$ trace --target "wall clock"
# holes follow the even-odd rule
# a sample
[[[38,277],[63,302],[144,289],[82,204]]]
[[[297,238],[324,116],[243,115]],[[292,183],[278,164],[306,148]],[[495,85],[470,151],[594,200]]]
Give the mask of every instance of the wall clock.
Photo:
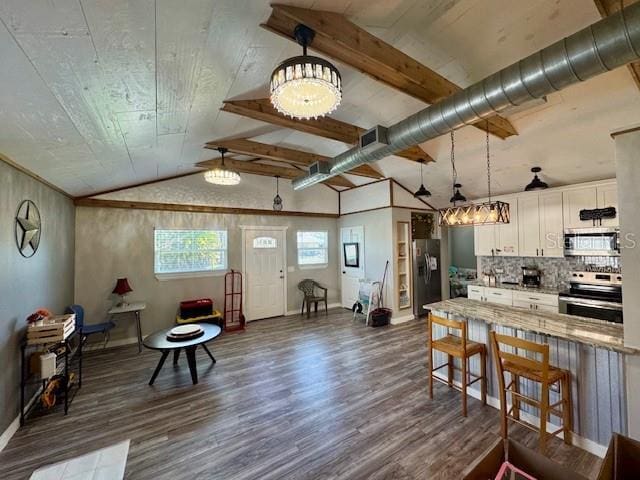
[[[16,244],[21,255],[28,258],[35,254],[39,246],[41,234],[41,220],[39,211],[35,204],[30,200],[25,200],[19,205],[16,217],[15,226]]]

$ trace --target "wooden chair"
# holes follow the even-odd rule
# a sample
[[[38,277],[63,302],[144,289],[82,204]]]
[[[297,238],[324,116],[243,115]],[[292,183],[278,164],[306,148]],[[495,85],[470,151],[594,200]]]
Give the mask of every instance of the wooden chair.
[[[480,380],[481,384],[481,395],[482,401],[486,406],[486,360],[487,350],[484,344],[467,340],[467,322],[451,320],[435,316],[430,313],[428,317],[428,347],[430,359],[429,364],[429,396],[433,400],[433,380],[435,379],[462,392],[462,416],[467,417],[467,387]],[[476,354],[480,354],[481,371],[480,376],[471,374],[468,367],[468,359]],[[434,368],[434,350],[447,354],[448,358],[447,363]],[[447,334],[439,338],[434,338],[432,329],[435,324],[447,328]],[[461,388],[453,384],[453,370],[461,370]],[[447,366],[447,381],[435,376],[434,372]],[[461,369],[454,366],[454,358],[461,358]],[[454,335],[450,333],[451,329],[460,331],[460,335]]]
[[[491,334],[491,343],[499,381],[501,413],[501,430],[503,438],[508,438],[508,421],[510,420],[533,430],[539,432],[539,445],[540,451],[544,452],[548,436],[554,436],[562,432],[565,444],[571,444],[572,417],[571,396],[571,375],[569,371],[550,366],[549,359],[549,345],[537,343],[506,335],[501,335],[492,330]],[[524,421],[520,418],[521,403],[525,403],[539,409],[541,425],[537,426]],[[540,399],[527,396],[521,393],[520,382],[521,377],[540,384]],[[547,423],[550,413],[562,419],[562,427],[551,433],[547,433]],[[554,386],[559,388],[561,397],[559,401],[551,404],[549,398],[550,391]],[[512,406],[508,409],[507,400],[507,393],[511,394]],[[510,379],[508,384],[504,373],[509,373]],[[502,346],[510,347],[511,351],[506,351]],[[518,354],[519,350],[524,351],[524,355]]]
[[[318,310],[318,302],[324,302],[325,306],[325,315],[328,315],[327,294],[327,288],[323,287],[317,282],[311,279],[305,279],[298,283],[298,289],[302,291],[304,295],[301,314],[304,314],[305,306],[306,304],[307,314],[309,318],[311,305],[313,302],[316,314]],[[322,290],[322,295],[317,295],[316,290]]]

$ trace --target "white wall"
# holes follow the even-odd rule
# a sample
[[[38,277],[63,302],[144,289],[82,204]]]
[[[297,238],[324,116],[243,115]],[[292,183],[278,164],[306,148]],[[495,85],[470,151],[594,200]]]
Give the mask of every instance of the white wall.
[[[352,189],[346,190],[340,193],[340,213],[345,214],[379,208],[389,207],[391,204],[391,191],[390,180],[363,185]]]
[[[384,273],[386,261],[390,261],[385,284],[384,302],[387,307],[394,308],[394,315],[396,315],[393,301],[394,293],[393,237],[392,232],[392,208],[383,209],[341,216],[338,221],[339,227],[364,226],[364,265],[365,277],[372,281],[381,281]]]
[[[624,275],[623,292],[624,337],[625,345],[636,348],[640,348],[640,298],[638,294],[640,287],[640,220],[637,211],[640,201],[640,191],[638,187],[640,180],[640,129],[636,131],[615,136],[615,142],[616,162],[620,226],[622,238],[621,263]],[[629,435],[634,438],[640,440],[640,399],[635,394],[640,388],[640,356],[634,355],[627,355],[625,359],[628,421]],[[636,245],[631,244],[632,240]]]
[[[276,190],[275,178],[241,173],[241,183],[234,186],[224,186],[214,185],[206,182],[202,173],[128,189],[94,197],[101,199],[121,200],[194,205],[208,205],[222,207],[262,209],[271,210]],[[279,179],[279,193],[283,201],[283,210],[288,211],[332,213],[338,213],[338,193],[324,185],[315,185],[301,191],[294,191],[289,180]]]
[[[195,229],[224,228],[228,230],[228,249],[229,267],[240,271],[242,267],[240,226],[287,226],[287,264],[295,269],[287,275],[288,310],[297,310],[301,304],[301,294],[297,289],[297,283],[304,278],[313,278],[328,288],[329,303],[339,302],[338,268],[338,246],[337,219],[327,218],[215,214],[84,207],[78,207],[76,219],[76,267],[75,290],[76,302],[85,306],[88,324],[104,321],[108,310],[116,299],[110,294],[118,277],[127,277],[133,290],[127,299],[146,301],[148,306],[142,317],[142,329],[144,335],[173,324],[179,301],[195,298],[206,297],[213,298],[218,309],[223,310],[224,277],[220,276],[158,281],[153,274],[154,260],[153,237],[154,228],[182,228]],[[297,230],[325,230],[329,232],[329,264],[326,268],[301,270],[297,265],[296,234]],[[118,329],[113,332],[114,339],[135,337],[132,323],[122,319]]]

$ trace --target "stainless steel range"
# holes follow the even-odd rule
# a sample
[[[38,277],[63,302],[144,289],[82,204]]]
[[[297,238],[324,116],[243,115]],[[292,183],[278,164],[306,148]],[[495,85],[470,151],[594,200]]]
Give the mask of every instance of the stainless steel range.
[[[572,272],[570,282],[570,289],[559,294],[559,308],[561,313],[594,318],[616,323],[623,323],[622,300],[622,275],[618,272],[603,272],[586,271],[582,272]]]

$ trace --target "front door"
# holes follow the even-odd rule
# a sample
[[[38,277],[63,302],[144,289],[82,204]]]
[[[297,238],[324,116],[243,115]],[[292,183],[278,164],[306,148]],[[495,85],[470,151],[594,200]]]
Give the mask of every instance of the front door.
[[[360,279],[364,278],[365,273],[364,268],[364,226],[356,226],[354,227],[345,227],[341,228],[341,244],[340,248],[341,258],[341,302],[343,307],[350,309],[358,299]],[[358,260],[358,267],[352,267],[346,266],[344,255],[344,243],[351,244],[356,243],[358,246],[357,252]]]
[[[281,230],[258,229],[244,230],[245,274],[246,295],[245,310],[245,316],[248,321],[284,315],[285,311],[285,257],[284,238],[285,232]]]

